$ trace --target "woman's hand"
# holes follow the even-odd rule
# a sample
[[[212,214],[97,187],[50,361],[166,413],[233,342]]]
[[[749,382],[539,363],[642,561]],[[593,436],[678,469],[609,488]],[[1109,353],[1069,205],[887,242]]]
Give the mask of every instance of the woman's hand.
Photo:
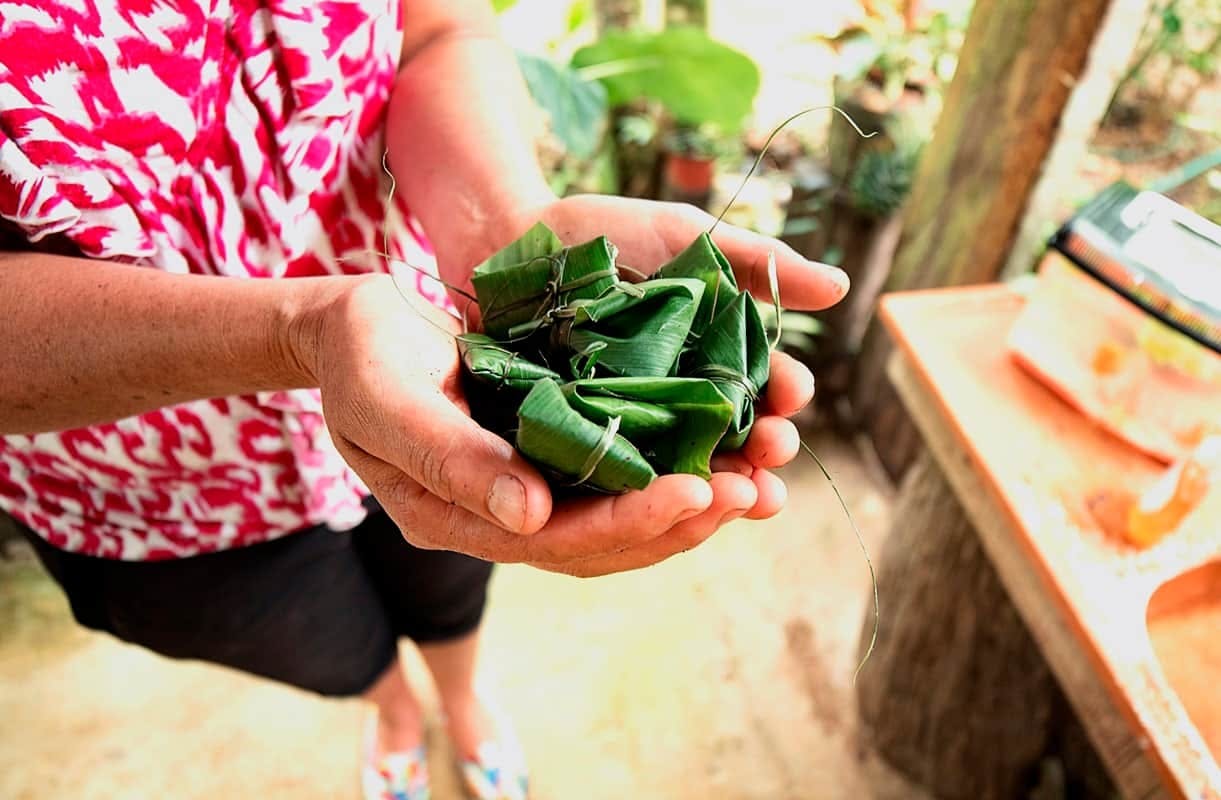
[[[576,244],[604,234],[619,249],[618,262],[642,272],[651,272],[685,249],[701,232],[711,229],[714,217],[689,205],[602,196],[584,195],[553,201],[522,213],[508,232],[490,236],[496,245],[485,244],[458,261],[441,262],[442,273],[450,282],[470,289],[469,278],[472,261],[483,258],[541,219],[567,244]],[[774,351],[771,358],[771,375],[759,414],[747,442],[740,452],[715,457],[713,489],[745,496],[754,491],[755,500],[743,515],[756,520],[769,517],[781,511],[787,495],[784,483],[770,471],[786,464],[799,452],[799,435],[789,419],[808,404],[814,392],[814,378],[806,367],[785,354]],[[788,309],[817,310],[833,305],[848,292],[847,276],[836,268],[808,261],[784,244],[773,239],[723,223],[717,226],[712,236],[732,264],[740,286],[752,292],[761,302],[772,303],[767,266],[769,252],[775,254],[781,302]]]
[[[620,249],[623,263],[644,271],[662,264],[711,226],[712,218],[687,206],[605,197],[554,198],[535,159],[533,127],[523,110],[533,107],[510,50],[496,39],[496,23],[486,3],[469,0],[405,0],[404,17],[414,21],[392,97],[387,124],[387,149],[401,194],[434,245],[443,279],[469,291],[470,270],[542,218],[570,245],[605,233]],[[438,530],[436,542],[450,537],[464,549],[501,560],[523,560],[561,571],[590,575],[644,566],[699,543],[732,517],[773,515],[784,504],[784,485],[768,471],[790,460],[797,451],[796,431],[786,418],[808,403],[813,391],[813,376],[793,360],[777,355],[760,417],[744,450],[714,463],[719,472],[706,482],[690,476],[663,476],[641,493],[557,505],[544,525],[551,502],[536,475],[523,466],[517,474],[527,495],[521,533],[507,533],[490,524],[486,496],[497,470],[517,469],[521,460],[477,430],[465,428],[458,440],[483,449],[480,458],[494,457],[492,466],[478,473],[452,475],[437,465],[458,464],[458,455],[420,455],[400,431],[391,442],[379,428],[413,418],[408,389],[389,390],[390,378],[376,380],[374,398],[389,409],[366,433],[361,420],[345,421],[346,452],[377,494],[392,495],[392,512],[413,538]],[[741,284],[767,299],[767,253],[775,249],[784,306],[810,311],[832,305],[848,290],[842,272],[807,261],[776,241],[721,224],[714,237],[733,264]],[[460,414],[464,408],[451,373],[409,390],[432,393],[430,409],[444,401]],[[392,341],[360,342],[348,346],[376,348],[383,363],[401,358],[404,334]],[[432,441],[460,430],[451,412],[441,421],[418,419],[413,426],[439,425]],[[409,364],[401,363],[393,369],[418,382]],[[388,305],[378,313],[392,317]]]
[[[660,476],[645,490],[617,496],[583,499],[554,506],[544,479],[505,441],[472,421],[460,389],[458,357],[453,337],[459,330],[455,320],[417,299],[401,296],[388,276],[372,276],[345,284],[306,318],[293,338],[299,360],[320,385],[328,428],[341,454],[368,485],[411,543],[422,547],[454,550],[497,562],[525,562],[553,571],[590,576],[646,566],[697,545],[729,519],[746,514],[757,505],[758,492],[750,479],[734,474],[715,475],[711,482],[689,475]]]

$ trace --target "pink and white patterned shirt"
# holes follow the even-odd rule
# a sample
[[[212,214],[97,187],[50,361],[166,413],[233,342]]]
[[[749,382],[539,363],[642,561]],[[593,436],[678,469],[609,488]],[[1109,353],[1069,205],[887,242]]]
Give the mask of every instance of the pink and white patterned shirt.
[[[383,269],[383,226],[390,230],[390,250],[408,264],[432,269],[432,251],[405,209],[387,202],[388,182],[382,170],[384,120],[401,47],[402,22],[397,0],[0,0],[0,232],[33,247],[66,240],[82,255],[175,272],[231,276],[235,279],[280,278]],[[367,490],[336,453],[324,426],[318,392],[303,390],[198,401],[79,430],[0,438],[0,507],[60,549],[128,561],[176,558],[249,544],[322,523],[343,529],[360,522]],[[406,271],[427,299],[444,302],[439,285]]]

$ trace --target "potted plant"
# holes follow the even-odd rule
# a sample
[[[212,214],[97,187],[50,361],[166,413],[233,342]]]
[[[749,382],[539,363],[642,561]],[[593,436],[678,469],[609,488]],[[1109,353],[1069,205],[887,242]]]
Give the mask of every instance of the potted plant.
[[[679,125],[664,135],[662,145],[664,156],[664,170],[663,193],[670,199],[683,199],[690,202],[700,199],[706,200],[711,193],[715,176],[715,166],[717,159],[727,151],[728,143],[712,125],[694,126]]]

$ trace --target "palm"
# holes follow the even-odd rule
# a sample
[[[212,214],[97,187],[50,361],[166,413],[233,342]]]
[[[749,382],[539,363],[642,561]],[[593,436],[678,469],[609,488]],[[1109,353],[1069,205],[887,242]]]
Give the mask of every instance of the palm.
[[[684,249],[702,232],[713,228],[714,217],[691,206],[604,196],[580,195],[558,201],[544,210],[542,218],[565,243],[573,244],[604,235],[619,248],[619,263],[646,273],[652,272]],[[787,246],[773,239],[723,223],[713,229],[713,238],[729,259],[741,284],[759,297],[771,299],[767,267],[769,251],[776,256],[782,302],[789,309],[818,310],[836,303],[847,290],[846,279],[840,270],[805,260]]]

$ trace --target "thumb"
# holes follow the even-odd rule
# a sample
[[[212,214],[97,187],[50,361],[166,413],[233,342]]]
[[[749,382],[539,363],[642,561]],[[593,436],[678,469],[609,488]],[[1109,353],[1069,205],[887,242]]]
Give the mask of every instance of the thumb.
[[[396,433],[382,438],[370,453],[400,469],[437,497],[460,506],[510,532],[528,534],[538,531],[550,517],[552,503],[550,491],[540,474],[504,439],[482,428],[441,393],[418,399],[411,409],[397,419]]]

